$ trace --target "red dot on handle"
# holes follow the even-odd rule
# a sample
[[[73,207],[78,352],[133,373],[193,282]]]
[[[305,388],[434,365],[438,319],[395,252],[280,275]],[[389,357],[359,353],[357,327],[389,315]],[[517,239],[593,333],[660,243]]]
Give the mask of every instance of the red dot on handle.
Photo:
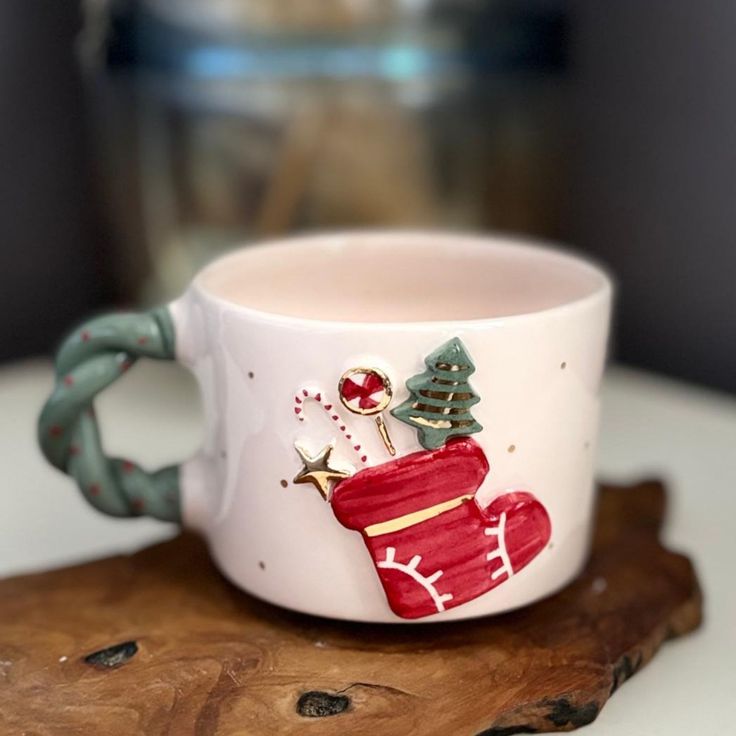
[[[127,474],[133,471],[135,467],[134,463],[128,460],[124,460],[122,463],[122,468],[123,472]]]
[[[137,512],[141,512],[144,507],[144,502],[141,498],[136,498],[131,501],[131,507]]]
[[[149,338],[146,336],[142,336],[137,339],[137,344],[140,345],[144,345],[148,342]]]
[[[101,492],[101,488],[99,483],[94,483],[89,486],[89,491],[90,495],[95,496],[99,496],[100,492]]]
[[[70,455],[75,456],[79,455],[80,454],[80,450],[79,446],[75,445],[71,445],[69,449]]]
[[[74,380],[73,376],[69,375],[66,375],[63,380],[65,385],[69,387],[70,387],[74,384]]]
[[[83,342],[87,342],[90,340],[91,336],[89,332],[89,331],[84,330],[86,331],[81,332],[80,337]]]
[[[53,425],[49,428],[49,432],[50,436],[54,437],[58,437],[62,435],[63,433],[63,428],[59,425]]]

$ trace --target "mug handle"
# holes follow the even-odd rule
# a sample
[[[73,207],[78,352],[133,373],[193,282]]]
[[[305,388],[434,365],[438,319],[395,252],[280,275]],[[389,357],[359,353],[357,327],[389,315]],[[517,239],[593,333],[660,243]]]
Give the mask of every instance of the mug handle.
[[[142,313],[110,314],[93,319],[74,331],[64,342],[57,353],[55,365],[56,383],[53,391],[43,408],[38,421],[38,440],[43,453],[51,464],[74,478],[87,501],[100,511],[118,517],[149,515],[161,520],[181,522],[180,466],[169,466],[155,472],[147,472],[131,460],[107,457],[103,450],[93,404],[96,395],[119,378],[140,357],[168,360],[175,359],[175,336],[173,320],[167,307],[161,307]]]

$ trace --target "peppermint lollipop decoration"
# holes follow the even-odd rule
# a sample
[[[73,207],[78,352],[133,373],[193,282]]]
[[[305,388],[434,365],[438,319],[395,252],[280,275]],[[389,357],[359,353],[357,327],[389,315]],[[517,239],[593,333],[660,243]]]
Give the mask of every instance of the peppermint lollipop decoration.
[[[341,402],[352,413],[368,416],[375,416],[375,420],[379,433],[386,448],[393,457],[396,453],[381,413],[390,404],[393,394],[390,381],[384,372],[376,368],[355,367],[348,370],[341,377],[338,389]]]

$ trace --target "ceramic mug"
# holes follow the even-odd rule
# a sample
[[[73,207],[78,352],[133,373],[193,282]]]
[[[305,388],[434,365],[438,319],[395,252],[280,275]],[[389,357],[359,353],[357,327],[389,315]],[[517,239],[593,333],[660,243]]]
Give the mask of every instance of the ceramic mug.
[[[368,622],[448,621],[507,611],[551,594],[579,574],[589,548],[595,495],[593,478],[601,377],[605,359],[612,291],[608,276],[596,266],[563,252],[505,238],[403,232],[355,233],[296,238],[237,250],[203,269],[183,296],[166,307],[145,313],[101,316],[75,331],[58,351],[56,387],[39,421],[39,441],[50,462],[75,477],[89,503],[119,517],[148,514],[201,530],[221,571],[237,586],[274,604],[316,615]],[[141,356],[178,360],[194,372],[203,393],[207,428],[203,450],[182,465],[149,474],[132,461],[104,456],[92,405],[93,398]]]

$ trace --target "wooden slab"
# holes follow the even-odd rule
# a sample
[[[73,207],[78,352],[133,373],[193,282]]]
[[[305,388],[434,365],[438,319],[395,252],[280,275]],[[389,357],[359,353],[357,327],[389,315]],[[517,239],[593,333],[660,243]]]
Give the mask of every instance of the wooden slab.
[[[455,624],[377,626],[337,623],[282,611],[239,592],[216,574],[201,540],[188,534],[128,557],[116,557],[76,567],[0,582],[0,733],[45,736],[88,734],[122,735],[297,734],[337,735],[436,734],[502,736],[551,730],[569,730],[591,722],[614,691],[653,656],[662,642],[695,629],[701,620],[701,595],[690,560],[663,548],[657,540],[665,511],[665,491],[659,483],[649,482],[628,489],[604,488],[601,493],[594,549],[589,565],[578,581],[554,597],[512,614]]]

